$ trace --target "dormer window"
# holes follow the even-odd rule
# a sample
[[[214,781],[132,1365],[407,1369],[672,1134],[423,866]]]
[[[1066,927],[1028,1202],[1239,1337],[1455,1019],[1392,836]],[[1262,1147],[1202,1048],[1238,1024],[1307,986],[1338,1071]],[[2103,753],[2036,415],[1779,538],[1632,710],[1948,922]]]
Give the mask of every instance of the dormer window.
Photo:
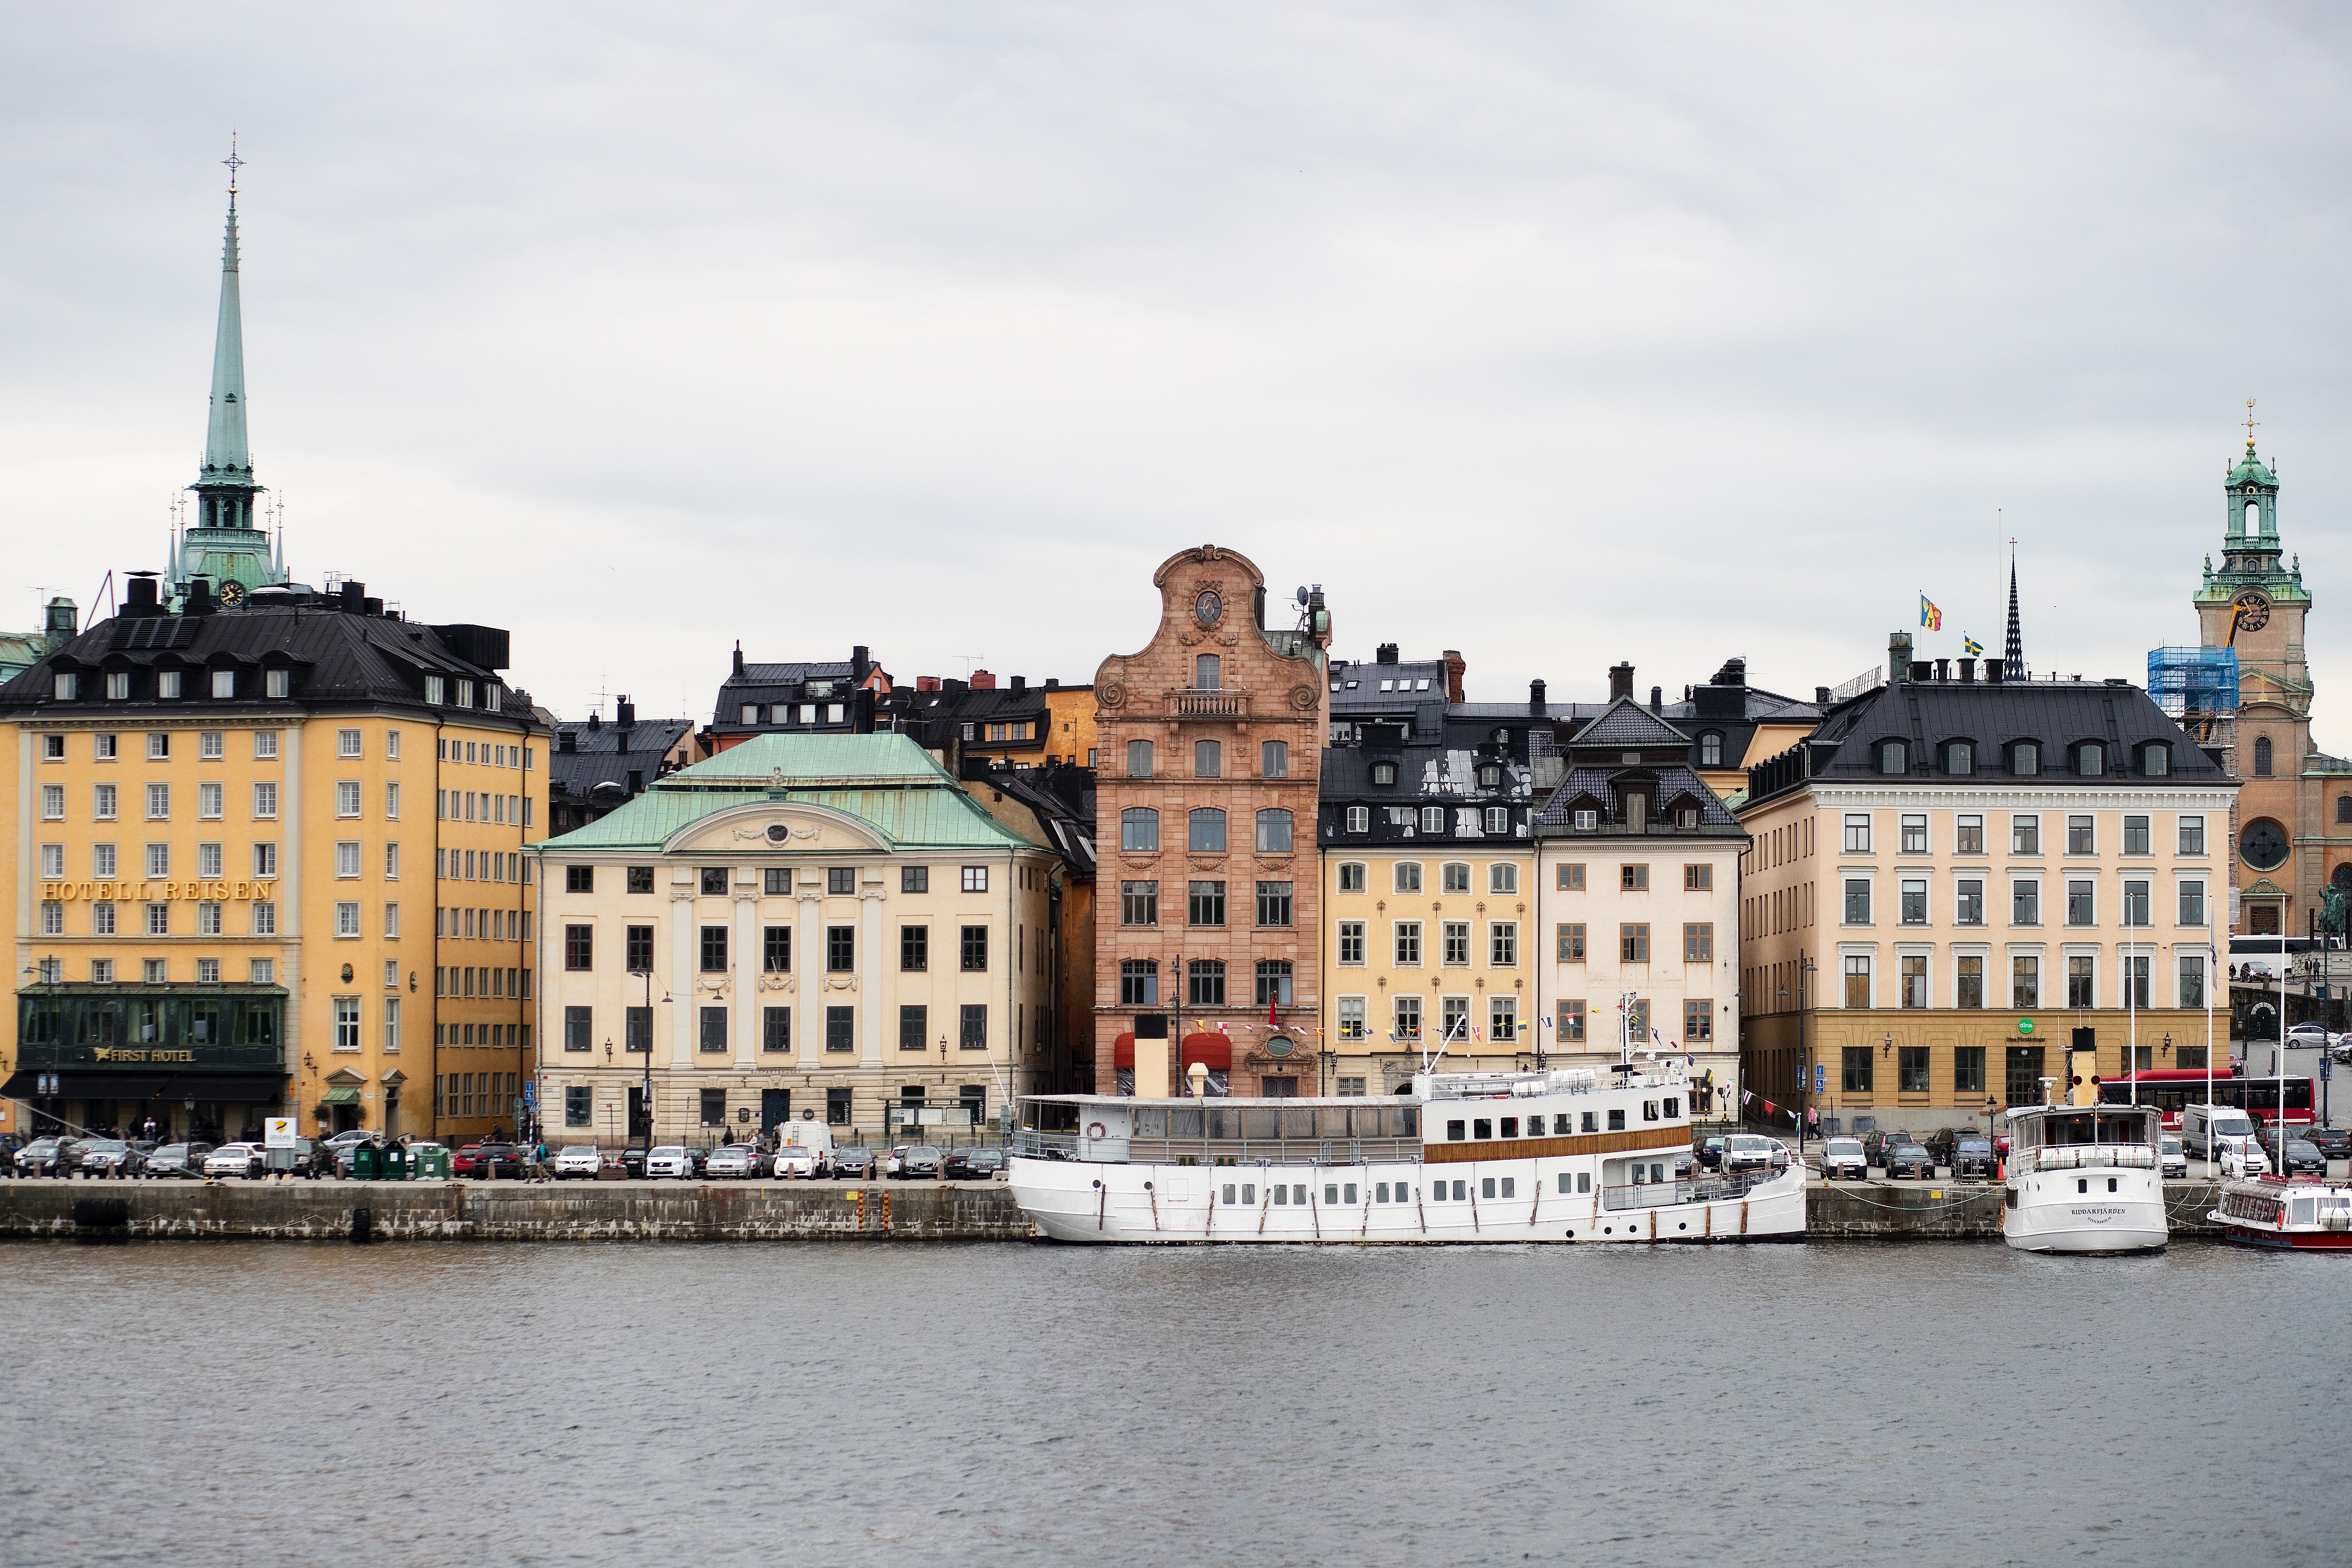
[[[2084,776],[2103,776],[2105,773],[2105,751],[2103,744],[2096,742],[2083,742],[2076,747],[2075,767],[2078,774]]]
[[[290,696],[290,671],[283,668],[277,668],[265,671],[265,695],[273,699],[283,699]],[[438,700],[438,699],[428,696],[428,700]]]
[[[1478,771],[1478,784],[1483,788],[1498,788],[1502,781],[1502,771],[1499,764],[1483,764]]]
[[[2161,777],[2169,775],[2170,747],[2161,742],[2147,742],[2141,748],[2141,761],[2140,771],[2144,776]]]
[[[105,696],[107,700],[115,701],[127,700],[131,694],[131,673],[126,670],[107,672],[105,676]]]
[[[1902,775],[1907,772],[1907,746],[1903,741],[1881,741],[1878,747],[1879,771],[1885,775]]]
[[[1595,831],[1598,826],[1598,815],[1596,810],[1589,809],[1581,809],[1573,813],[1573,825],[1576,829],[1582,831]]]
[[[167,669],[157,672],[157,697],[163,700],[176,700],[182,696],[182,672],[175,669]]]
[[[2040,748],[2036,742],[2016,742],[2011,747],[2011,773],[2020,776],[2034,776],[2040,773]]]
[[[1972,742],[1961,741],[1948,742],[1945,750],[1945,772],[1948,774],[1961,776],[1972,774],[1974,763],[1974,747]]]
[[[1704,767],[1718,767],[1722,765],[1722,737],[1718,732],[1707,731],[1701,734],[1698,741],[1699,764]]]
[[[446,701],[446,678],[436,675],[427,675],[425,679],[425,701],[430,705],[445,705]],[[270,694],[276,696],[280,694],[275,688],[275,678],[278,672],[272,671],[273,688]]]
[[[79,676],[74,672],[59,672],[54,675],[53,691],[55,700],[62,701],[77,700],[79,692]]]
[[[1698,825],[1698,811],[1692,807],[1683,807],[1676,812],[1675,822],[1677,826],[1685,828],[1696,828]]]
[[[1397,766],[1394,763],[1382,762],[1372,764],[1371,780],[1375,785],[1393,785],[1397,779]]]

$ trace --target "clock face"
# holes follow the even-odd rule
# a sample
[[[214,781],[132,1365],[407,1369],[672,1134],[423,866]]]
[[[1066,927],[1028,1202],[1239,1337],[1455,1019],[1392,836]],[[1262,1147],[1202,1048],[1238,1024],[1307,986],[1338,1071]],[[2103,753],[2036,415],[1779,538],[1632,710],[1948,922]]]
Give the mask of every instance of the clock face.
[[[247,598],[247,588],[241,582],[232,579],[222,585],[218,595],[218,600],[221,605],[231,609],[239,607]]]
[[[2246,863],[2256,870],[2267,872],[2275,869],[2285,862],[2289,850],[2289,840],[2284,828],[2274,820],[2262,817],[2247,825],[2241,834],[2240,853]]]
[[[1194,613],[1197,620],[1204,626],[1214,626],[1221,619],[1223,612],[1221,596],[1213,590],[1203,590],[1196,599]]]
[[[2266,625],[2271,614],[2271,604],[2266,595],[2258,590],[2249,590],[2238,595],[2234,602],[2238,611],[2238,626],[2240,630],[2259,630]]]

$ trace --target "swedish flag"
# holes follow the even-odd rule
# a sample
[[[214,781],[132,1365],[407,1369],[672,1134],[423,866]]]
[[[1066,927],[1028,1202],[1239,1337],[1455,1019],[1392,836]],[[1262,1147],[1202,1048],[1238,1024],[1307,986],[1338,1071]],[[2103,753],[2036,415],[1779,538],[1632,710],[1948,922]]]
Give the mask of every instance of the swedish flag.
[[[1983,646],[1964,634],[1963,640],[1964,654],[1968,657],[1973,658],[1982,656],[1984,652]]]

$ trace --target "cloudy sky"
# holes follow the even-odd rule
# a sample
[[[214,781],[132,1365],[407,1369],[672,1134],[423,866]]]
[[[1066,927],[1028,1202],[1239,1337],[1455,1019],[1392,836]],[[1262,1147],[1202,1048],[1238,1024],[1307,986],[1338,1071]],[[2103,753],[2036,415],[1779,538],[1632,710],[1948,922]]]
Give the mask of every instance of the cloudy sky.
[[[2224,523],[2219,484],[2251,397],[2283,478],[2282,526],[2315,594],[2322,744],[2352,752],[2352,564],[2339,550],[2352,483],[2345,270],[2352,21],[2334,6],[1278,5],[442,5],[18,7],[0,71],[11,215],[0,264],[9,622],[32,626],[42,592],[89,600],[105,572],[161,565],[170,502],[201,452],[229,128],[242,132],[245,304],[256,462],[280,498],[297,579],[347,573],[418,616],[513,627],[516,681],[567,718],[612,691],[706,718],[735,639],[755,658],[837,658],[864,641],[898,678],[987,669],[1076,680],[1150,635],[1152,567],[1179,547],[1214,541],[1330,595],[1340,656],[1462,649],[1475,698],[1593,696],[1618,658],[1675,692],[1738,653],[1761,684],[1801,693],[1871,668],[1926,589],[1948,612],[1921,651],[1957,656],[1962,630],[1998,645],[2001,539],[2019,539],[2029,658],[2042,671],[2140,677],[2148,646],[2195,638],[2187,597]]]

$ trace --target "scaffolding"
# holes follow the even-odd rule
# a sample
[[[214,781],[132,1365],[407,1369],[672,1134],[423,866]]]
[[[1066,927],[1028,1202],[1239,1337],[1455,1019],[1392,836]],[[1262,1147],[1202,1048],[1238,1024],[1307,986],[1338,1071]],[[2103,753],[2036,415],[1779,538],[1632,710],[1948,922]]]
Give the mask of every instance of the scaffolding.
[[[2240,702],[2239,662],[2233,650],[2223,647],[2166,646],[2150,650],[2147,656],[2147,689],[2149,695],[2202,744],[2227,743],[2231,721]]]

